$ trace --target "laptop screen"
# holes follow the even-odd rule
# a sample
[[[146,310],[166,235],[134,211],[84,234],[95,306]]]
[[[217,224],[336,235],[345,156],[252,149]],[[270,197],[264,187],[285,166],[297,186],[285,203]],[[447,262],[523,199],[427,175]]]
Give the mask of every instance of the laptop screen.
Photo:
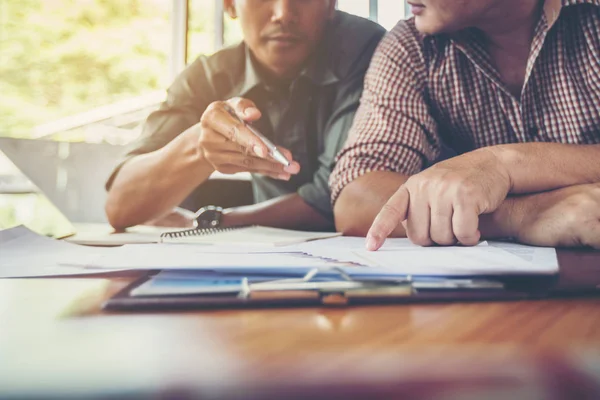
[[[22,225],[26,226],[37,233],[56,238],[61,238],[69,236],[75,233],[75,229],[66,216],[54,206],[50,200],[7,158],[0,149],[0,230]]]

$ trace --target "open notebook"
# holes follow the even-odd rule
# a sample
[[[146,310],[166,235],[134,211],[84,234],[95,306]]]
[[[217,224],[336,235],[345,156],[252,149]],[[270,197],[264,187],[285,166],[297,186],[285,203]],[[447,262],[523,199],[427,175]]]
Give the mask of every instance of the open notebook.
[[[161,243],[179,243],[216,244],[263,245],[282,246],[300,243],[313,240],[322,239],[340,236],[342,233],[326,232],[312,232],[291,230],[259,226],[242,226],[236,227],[209,229],[194,229],[165,233],[161,235]]]

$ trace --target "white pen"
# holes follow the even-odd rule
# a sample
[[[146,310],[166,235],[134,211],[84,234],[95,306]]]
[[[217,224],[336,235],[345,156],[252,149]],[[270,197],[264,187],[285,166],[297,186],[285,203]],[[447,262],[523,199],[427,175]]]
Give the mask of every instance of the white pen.
[[[225,105],[225,108],[231,116],[232,115],[237,120],[245,126],[255,135],[262,141],[269,150],[270,155],[277,161],[285,166],[289,166],[291,163],[277,148],[270,140],[250,124],[240,118],[235,111],[235,110],[228,105]]]

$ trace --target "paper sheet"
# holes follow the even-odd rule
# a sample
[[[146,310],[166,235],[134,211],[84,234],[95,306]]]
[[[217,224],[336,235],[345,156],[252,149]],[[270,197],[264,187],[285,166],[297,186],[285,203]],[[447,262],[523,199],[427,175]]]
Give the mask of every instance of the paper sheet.
[[[369,265],[383,268],[399,273],[414,275],[442,275],[446,276],[461,275],[497,275],[520,274],[553,274],[558,272],[558,265],[554,249],[519,247],[512,247],[510,252],[494,245],[490,241],[490,246],[462,247],[457,246],[447,247],[438,247],[394,249],[381,249],[375,252],[361,250],[353,252],[358,256],[364,258]],[[535,263],[517,255],[517,251],[533,254],[538,253],[537,258],[547,260],[542,263]],[[554,259],[550,256],[554,251]]]
[[[375,265],[354,251],[365,250],[365,238],[359,237],[338,237],[332,239],[315,241],[297,245],[292,247],[285,247],[285,249],[292,249],[306,253],[314,256],[319,257],[363,265]],[[405,238],[391,238],[386,240],[385,244],[383,245],[382,250],[397,250],[422,249],[422,247],[414,244],[409,240]],[[487,246],[488,242],[482,241],[476,246]]]
[[[123,253],[127,253],[135,251],[146,252],[151,252],[176,251],[181,254],[188,254],[192,255],[216,253],[221,254],[269,254],[288,253],[301,252],[293,247],[283,246],[274,246],[268,245],[264,246],[258,245],[242,245],[244,244],[226,245],[196,244],[191,245],[187,244],[162,243],[164,244],[152,244],[126,245],[121,248]]]
[[[61,265],[61,261],[66,255],[77,258],[85,258],[89,248],[68,243],[39,235],[22,226],[0,231],[0,278],[37,277],[73,275],[89,275],[107,272],[103,270],[77,268]]]
[[[52,239],[36,234],[23,226],[0,231],[0,277],[23,277],[95,274],[125,270],[170,269],[236,269],[259,268],[273,269],[292,268],[308,269],[318,267],[340,265],[295,251],[285,251],[281,248],[266,247],[231,246],[212,246],[152,244],[148,245],[127,245],[120,247],[94,247],[82,246]]]
[[[558,268],[558,261],[556,251],[554,248],[540,247],[527,246],[519,244],[506,242],[492,241],[494,242],[489,242],[490,245],[504,250],[529,262],[542,267],[554,268]]]
[[[232,246],[224,247],[157,244],[153,245],[133,245],[107,249],[100,249],[96,254],[92,250],[84,257],[67,255],[61,259],[61,265],[113,269],[200,269],[223,268],[299,268],[305,267],[309,268],[329,266],[340,264],[306,255],[300,252],[291,250],[285,251],[284,248],[263,247],[251,248],[244,246]]]
[[[252,247],[231,245],[227,246],[171,245],[162,244],[144,245],[130,245],[114,248],[104,248],[80,246],[40,236],[23,227],[0,231],[0,277],[48,276],[103,273],[109,271],[158,269],[197,270],[255,270],[285,272],[294,270],[299,271],[317,267],[348,266],[349,262],[363,267],[348,268],[355,274],[380,275],[490,275],[535,273],[550,274],[558,272],[558,263],[555,250],[551,248],[541,248],[498,242],[483,243],[474,247],[424,247],[416,246],[406,239],[391,239],[377,252],[364,251],[364,238],[341,237],[276,248],[265,246]]]
[[[183,228],[171,228],[148,226],[136,226],[127,229],[127,232],[119,233],[114,233],[113,228],[106,224],[84,223],[73,224],[78,232],[74,235],[65,239],[67,242],[84,245],[99,246],[116,246],[128,244],[140,244],[159,243],[161,239],[160,237],[162,233],[184,230]]]
[[[365,251],[365,238],[341,237],[331,239],[307,243],[295,246],[292,248],[316,256],[350,262],[375,268],[377,273],[427,275],[457,275],[522,274],[533,273],[552,274],[558,272],[558,264],[555,249],[534,247],[511,243],[485,241],[473,247],[422,247],[414,244],[405,238],[389,238],[378,252]],[[357,269],[357,273],[369,273],[367,269]]]

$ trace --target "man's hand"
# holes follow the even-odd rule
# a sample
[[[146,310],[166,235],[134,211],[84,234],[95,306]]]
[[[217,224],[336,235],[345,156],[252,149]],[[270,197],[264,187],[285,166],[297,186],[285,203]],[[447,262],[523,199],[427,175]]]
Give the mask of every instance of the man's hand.
[[[513,207],[520,214],[519,221],[514,228],[513,236],[520,242],[532,245],[554,247],[570,247],[589,246],[600,250],[600,184],[589,184],[573,186],[548,192],[515,198]]]
[[[252,101],[240,98],[235,98],[224,102],[213,102],[205,111],[200,122],[195,128],[199,130],[199,146],[205,160],[217,171],[227,174],[231,174],[239,172],[248,172],[257,173],[269,176],[275,179],[289,180],[292,174],[297,174],[301,166],[293,160],[289,166],[285,167],[276,161],[269,155],[269,151],[262,141],[227,111],[227,107],[232,108],[240,119],[249,122],[258,120],[261,116],[260,112]],[[289,160],[293,159],[291,152],[286,149],[277,147]]]
[[[435,244],[448,245],[459,243],[466,245],[474,245],[480,240],[479,215],[492,212],[504,201],[511,188],[510,175],[492,150],[484,148],[439,163],[409,178],[386,203],[376,218],[367,235],[367,249],[378,250],[392,231],[402,222],[408,238],[416,244],[427,246]]]

